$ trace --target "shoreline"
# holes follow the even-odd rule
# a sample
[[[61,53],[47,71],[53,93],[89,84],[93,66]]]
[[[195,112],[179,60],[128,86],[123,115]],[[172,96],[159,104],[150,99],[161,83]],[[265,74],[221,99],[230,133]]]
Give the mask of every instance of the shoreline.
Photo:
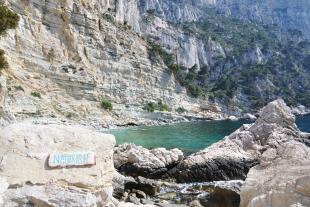
[[[66,118],[54,117],[44,117],[46,116],[38,117],[30,117],[23,119],[16,119],[11,123],[7,123],[7,125],[17,122],[28,123],[49,125],[50,124],[60,124],[68,126],[80,126],[84,128],[92,129],[104,133],[110,130],[129,129],[133,128],[146,127],[166,126],[183,123],[196,122],[204,122],[231,121],[252,120],[253,122],[257,119],[252,119],[244,117],[247,113],[245,113],[241,116],[230,119],[230,117],[215,119],[206,118],[194,116],[176,114],[173,113],[172,116],[179,115],[179,118],[179,119],[164,118],[164,116],[159,119],[144,119],[139,117],[135,117],[136,120],[132,119],[124,123],[120,123],[121,119],[115,119],[115,123],[108,123],[103,120],[86,120],[82,119],[76,120]],[[294,113],[295,116],[306,116],[310,115],[310,109],[303,113]],[[0,128],[4,128],[6,125],[0,126]],[[131,119],[127,117],[126,119]]]
[[[15,166],[5,161],[3,175],[10,178],[13,171],[17,180],[7,180],[9,187],[21,182],[26,183],[15,188],[9,188],[4,190],[6,202],[15,202],[15,197],[10,195],[17,195],[21,192],[26,192],[20,195],[21,199],[27,199],[31,195],[39,201],[50,198],[62,204],[64,198],[76,198],[71,202],[85,202],[85,196],[98,195],[89,188],[98,188],[104,184],[108,187],[97,192],[108,194],[107,199],[102,199],[102,203],[109,201],[114,201],[121,204],[114,206],[122,206],[126,202],[138,205],[151,204],[151,206],[202,206],[208,206],[215,201],[219,203],[227,202],[225,206],[246,206],[262,194],[266,195],[282,186],[288,186],[293,189],[307,182],[306,177],[309,167],[309,146],[310,134],[302,133],[296,126],[294,116],[282,100],[277,100],[267,105],[262,111],[261,116],[252,124],[242,126],[220,141],[193,154],[188,155],[178,149],[155,148],[151,150],[134,144],[123,144],[115,147],[115,136],[90,130],[83,127],[58,125],[50,119],[45,119],[45,124],[36,119],[37,124],[27,122],[13,124],[1,130],[0,136],[3,148],[2,154],[17,163],[19,167],[23,167],[23,174],[15,170]],[[51,170],[45,167],[51,153],[62,152],[91,152],[96,153],[96,164],[79,170],[72,168],[66,168],[66,173],[61,169]],[[79,191],[69,191],[57,182],[64,180],[71,186],[75,186]],[[293,194],[299,197],[290,200],[291,202],[300,201],[303,197],[299,194]],[[288,182],[282,178],[288,176],[294,178],[294,183]],[[255,193],[259,186],[267,186],[266,190]],[[280,195],[286,196],[290,191],[285,188]],[[42,183],[39,187],[28,183]],[[73,206],[87,206],[82,203]],[[293,164],[298,170],[290,168]],[[95,196],[93,198],[94,203],[98,201]],[[39,173],[31,174],[35,169]],[[261,200],[262,204],[270,200]],[[57,197],[60,190],[62,197]],[[281,183],[271,185],[270,180],[274,183]],[[24,142],[19,141],[22,136]],[[82,184],[76,187],[76,183]],[[67,121],[61,120],[68,125]]]

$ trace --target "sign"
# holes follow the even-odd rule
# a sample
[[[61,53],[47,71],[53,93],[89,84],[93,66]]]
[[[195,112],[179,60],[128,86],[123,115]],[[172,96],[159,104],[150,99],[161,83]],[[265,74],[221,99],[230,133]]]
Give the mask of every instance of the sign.
[[[72,153],[53,153],[49,155],[48,162],[48,166],[52,168],[60,168],[73,167],[88,166],[95,165],[96,163],[95,153],[93,152],[74,152]]]

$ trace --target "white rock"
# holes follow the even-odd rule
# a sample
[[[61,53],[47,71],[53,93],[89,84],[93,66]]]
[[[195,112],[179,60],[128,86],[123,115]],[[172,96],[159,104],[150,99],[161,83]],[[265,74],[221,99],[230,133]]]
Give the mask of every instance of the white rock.
[[[255,120],[257,119],[256,116],[255,116],[252,114],[248,113],[243,116],[244,119]]]
[[[78,202],[82,206],[93,206],[98,202],[104,203],[108,202],[112,195],[112,180],[114,175],[113,158],[113,147],[115,143],[115,136],[100,133],[80,128],[50,125],[13,124],[0,131],[0,155],[1,165],[0,176],[6,179],[10,186],[20,186],[22,187],[11,188],[5,194],[5,202],[9,203],[18,200],[23,203],[29,198],[33,198],[37,201],[43,202],[52,206],[77,206]],[[48,167],[47,162],[49,155],[55,152],[65,153],[68,152],[93,152],[96,156],[96,164],[91,166],[77,167],[57,169],[52,169]]]
[[[237,121],[239,119],[235,116],[229,116],[228,119],[232,121]]]
[[[310,206],[310,148],[299,142],[291,141],[286,143],[277,149],[278,158],[266,166],[262,164],[251,169],[241,189],[241,202],[240,207],[262,207],[271,206],[275,207],[292,206]]]
[[[182,160],[184,156],[182,150],[176,149],[168,150],[164,148],[158,148],[149,150],[140,146],[137,146],[133,144],[124,144],[115,148],[114,153],[114,164],[116,168],[121,170],[128,174],[132,173],[138,175],[146,177],[159,177],[167,172],[169,167],[175,165]]]

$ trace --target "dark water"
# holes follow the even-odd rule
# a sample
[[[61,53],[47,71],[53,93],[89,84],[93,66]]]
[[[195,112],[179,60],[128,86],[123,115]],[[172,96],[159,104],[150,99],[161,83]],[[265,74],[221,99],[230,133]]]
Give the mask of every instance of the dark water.
[[[297,116],[296,123],[298,127],[301,131],[310,133],[310,114],[307,115],[302,116],[298,116],[298,118]]]
[[[230,134],[237,129],[243,124],[250,123],[250,121],[242,120],[240,121],[206,121],[182,123],[172,125],[160,126],[142,127],[126,129],[111,130],[108,132],[115,135],[118,144],[127,143],[133,143],[149,148],[164,147],[169,149],[174,148],[178,148],[189,153],[199,151],[224,138],[225,136]],[[301,116],[297,118],[296,122],[301,131],[310,132],[310,115],[305,116]]]

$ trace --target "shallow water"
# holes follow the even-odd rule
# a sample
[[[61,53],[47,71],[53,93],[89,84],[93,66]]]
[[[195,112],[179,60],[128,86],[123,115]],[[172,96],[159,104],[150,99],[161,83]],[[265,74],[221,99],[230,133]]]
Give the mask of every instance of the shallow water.
[[[118,144],[127,143],[133,143],[149,148],[164,147],[169,149],[174,148],[178,148],[185,152],[190,153],[199,151],[222,139],[237,129],[243,124],[252,122],[246,120],[232,121],[226,120],[224,121],[205,121],[181,123],[171,125],[159,126],[141,127],[125,129],[110,130],[109,132],[115,135]],[[299,116],[296,121],[297,124],[300,130],[306,132],[310,132],[310,114],[305,116]]]

